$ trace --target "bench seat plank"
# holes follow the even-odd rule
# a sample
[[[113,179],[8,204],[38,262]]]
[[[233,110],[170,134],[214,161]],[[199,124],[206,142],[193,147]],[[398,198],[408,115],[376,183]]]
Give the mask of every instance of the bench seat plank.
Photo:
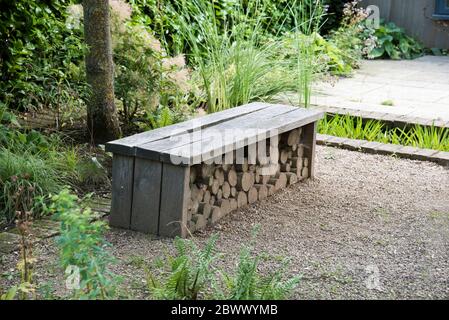
[[[154,144],[152,143],[138,147],[136,154],[139,157],[147,157],[170,163],[173,158],[177,158],[184,165],[189,165],[208,160],[227,151],[237,149],[267,138],[274,133],[279,134],[286,132],[317,120],[322,117],[323,112],[319,111],[285,106],[274,106],[270,108],[214,126],[212,126],[202,131],[201,138],[187,143],[181,138],[179,142],[168,139],[162,140]],[[227,141],[223,141],[220,139],[211,139],[208,134],[216,131],[224,133],[226,129],[257,129],[253,133],[232,137],[226,137]],[[190,155],[188,158],[183,155]]]
[[[136,156],[156,160],[162,160],[161,158],[167,155],[170,156],[171,152],[168,150],[189,145],[195,142],[201,143],[201,144],[206,142],[201,140],[201,138],[210,137],[215,133],[221,133],[228,129],[244,129],[255,128],[259,122],[264,121],[278,115],[298,109],[290,106],[286,107],[277,105],[271,105],[264,109],[229,120],[206,128],[196,137],[195,134],[188,133],[167,138],[145,144],[137,147],[136,150]]]
[[[106,145],[106,151],[124,155],[135,156],[136,147],[140,145],[166,138],[176,134],[180,134],[190,132],[201,127],[202,129],[212,125],[251,113],[267,108],[271,105],[264,103],[257,103],[259,102],[225,110],[221,112],[206,115],[202,117],[196,118],[169,126],[156,129],[144,132],[120,139],[109,142]]]

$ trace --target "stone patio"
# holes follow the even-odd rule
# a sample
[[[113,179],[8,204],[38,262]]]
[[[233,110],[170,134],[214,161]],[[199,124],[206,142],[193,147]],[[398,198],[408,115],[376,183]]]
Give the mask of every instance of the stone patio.
[[[361,67],[351,78],[341,78],[335,83],[321,83],[316,86],[311,102],[314,106],[329,112],[374,118],[383,120],[427,124],[435,123],[435,125],[449,127],[449,57],[426,56],[413,60],[364,60]]]

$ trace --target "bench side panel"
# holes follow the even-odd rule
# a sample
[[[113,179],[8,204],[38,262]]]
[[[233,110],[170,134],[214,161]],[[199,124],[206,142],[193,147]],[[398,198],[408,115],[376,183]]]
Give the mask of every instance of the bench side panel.
[[[111,226],[121,228],[129,229],[131,221],[132,200],[133,194],[134,163],[135,159],[134,157],[125,156],[117,154],[113,154],[112,177],[112,192],[111,213],[109,218]]]
[[[159,228],[159,235],[165,237],[172,237],[176,236],[185,237],[187,236],[187,204],[190,197],[189,179],[190,173],[190,168],[188,167],[178,166],[166,163],[163,163],[162,172],[161,194]]]
[[[136,158],[135,162],[134,177],[133,201],[131,219],[131,229],[149,234],[158,234],[159,218],[160,198],[162,171],[162,163],[150,160],[140,158]]]

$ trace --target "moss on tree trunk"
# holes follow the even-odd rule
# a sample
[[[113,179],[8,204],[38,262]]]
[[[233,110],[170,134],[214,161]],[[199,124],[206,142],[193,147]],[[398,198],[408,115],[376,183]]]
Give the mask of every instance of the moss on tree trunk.
[[[88,51],[86,55],[86,65],[87,79],[92,91],[87,111],[88,117],[88,126],[91,136],[96,143],[103,143],[118,138],[121,134],[117,113],[114,101],[114,69],[112,55],[110,28],[109,3],[108,0],[84,0],[83,2],[85,39],[88,46]]]

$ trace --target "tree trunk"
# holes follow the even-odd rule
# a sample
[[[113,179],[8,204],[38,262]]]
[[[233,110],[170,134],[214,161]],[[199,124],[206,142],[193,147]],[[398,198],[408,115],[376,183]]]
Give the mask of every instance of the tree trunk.
[[[88,46],[88,51],[86,55],[86,65],[87,81],[91,87],[91,96],[88,105],[87,116],[89,132],[95,143],[102,143],[119,138],[121,134],[117,113],[114,101],[114,69],[112,55],[110,28],[109,0],[83,0],[84,22],[84,29],[85,39]]]

